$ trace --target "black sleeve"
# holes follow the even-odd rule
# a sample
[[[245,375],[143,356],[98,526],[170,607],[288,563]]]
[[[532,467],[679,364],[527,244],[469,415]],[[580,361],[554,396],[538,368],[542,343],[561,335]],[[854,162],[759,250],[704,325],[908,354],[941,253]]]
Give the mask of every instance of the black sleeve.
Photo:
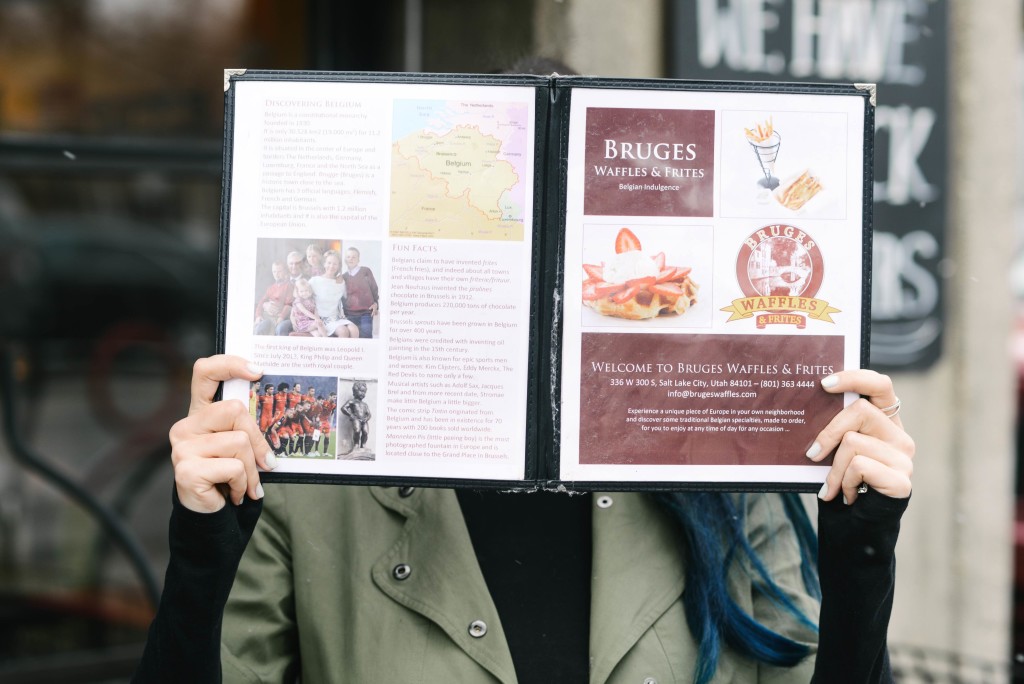
[[[217,683],[221,682],[220,641],[223,612],[241,557],[262,510],[262,501],[245,500],[240,506],[227,505],[215,514],[194,513],[180,503],[175,492],[169,526],[170,557],[159,607],[150,627],[143,656],[131,682],[136,684],[186,682],[197,684]]]
[[[822,601],[819,621],[820,637],[813,682],[824,684],[881,684],[893,681],[887,650],[887,632],[894,594],[895,568],[895,548],[902,515],[910,499],[897,499],[869,490],[849,506],[843,504],[842,497],[818,504],[819,566],[822,594]]]

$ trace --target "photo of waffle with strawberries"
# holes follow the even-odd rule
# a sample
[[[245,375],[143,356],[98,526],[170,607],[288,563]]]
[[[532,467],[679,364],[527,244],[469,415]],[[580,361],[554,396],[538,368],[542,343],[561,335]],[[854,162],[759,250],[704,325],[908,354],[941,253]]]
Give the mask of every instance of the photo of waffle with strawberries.
[[[582,299],[584,304],[602,315],[634,320],[652,319],[660,316],[685,314],[696,302],[699,286],[689,277],[693,268],[667,265],[664,251],[654,255],[645,254],[637,237],[630,229],[623,227],[615,238],[615,254],[601,264],[582,264],[587,277],[583,282]]]

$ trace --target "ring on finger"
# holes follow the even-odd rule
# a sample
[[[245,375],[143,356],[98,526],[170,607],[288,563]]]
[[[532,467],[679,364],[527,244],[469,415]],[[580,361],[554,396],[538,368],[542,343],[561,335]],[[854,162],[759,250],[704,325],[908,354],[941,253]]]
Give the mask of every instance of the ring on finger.
[[[881,411],[886,417],[891,418],[895,417],[900,412],[902,404],[901,400],[897,396],[895,402],[895,403],[888,407],[880,408]]]
[[[863,494],[867,493],[868,489],[868,485],[866,483],[862,482],[858,487],[856,491],[857,491],[858,494]]]

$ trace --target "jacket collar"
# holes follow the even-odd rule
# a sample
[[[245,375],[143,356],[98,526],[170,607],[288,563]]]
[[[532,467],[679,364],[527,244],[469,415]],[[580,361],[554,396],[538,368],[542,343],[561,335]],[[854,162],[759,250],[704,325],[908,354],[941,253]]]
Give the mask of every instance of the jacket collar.
[[[681,536],[651,498],[641,493],[594,493],[593,528],[593,566],[590,643],[592,684],[605,682],[621,659],[629,652],[640,638],[681,596],[684,588],[684,569],[680,550]]]
[[[407,496],[401,496],[402,488],[374,488],[370,490],[373,497],[383,506],[406,518],[402,532],[393,547],[375,563],[372,572],[373,581],[379,589],[399,603],[429,619],[442,629],[458,647],[503,683],[512,684],[516,681],[514,666],[498,615],[478,564],[457,498],[451,489],[416,488]],[[477,620],[487,625],[486,635],[477,638],[470,635],[469,628]],[[410,573],[405,580],[396,580],[393,569],[400,564],[409,565]]]
[[[392,548],[373,565],[373,582],[392,599],[436,623],[467,654],[501,681],[510,684],[516,681],[514,667],[501,624],[482,575],[454,491],[442,489],[416,488],[410,496],[402,497],[399,488],[372,488],[370,493],[383,506],[407,519],[401,535]],[[662,614],[683,594],[684,570],[679,546],[681,536],[651,498],[641,493],[594,493],[590,644],[592,684],[606,682],[618,663]],[[468,627],[473,620],[483,620],[489,628],[483,638],[470,637]],[[412,571],[406,580],[396,580],[392,574],[396,564],[408,564]]]

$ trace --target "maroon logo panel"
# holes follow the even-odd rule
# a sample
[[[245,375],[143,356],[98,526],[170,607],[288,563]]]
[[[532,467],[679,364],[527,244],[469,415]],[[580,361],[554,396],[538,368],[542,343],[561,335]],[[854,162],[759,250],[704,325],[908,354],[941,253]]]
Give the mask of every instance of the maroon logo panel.
[[[710,110],[688,110],[588,108],[586,114],[584,214],[592,215],[703,217],[712,215],[713,206],[715,113]]]
[[[804,454],[816,436],[842,408],[842,396],[827,393],[819,386],[820,379],[842,369],[844,340],[841,336],[625,334],[584,333],[582,348],[580,462],[587,464],[732,465],[810,465]]]

